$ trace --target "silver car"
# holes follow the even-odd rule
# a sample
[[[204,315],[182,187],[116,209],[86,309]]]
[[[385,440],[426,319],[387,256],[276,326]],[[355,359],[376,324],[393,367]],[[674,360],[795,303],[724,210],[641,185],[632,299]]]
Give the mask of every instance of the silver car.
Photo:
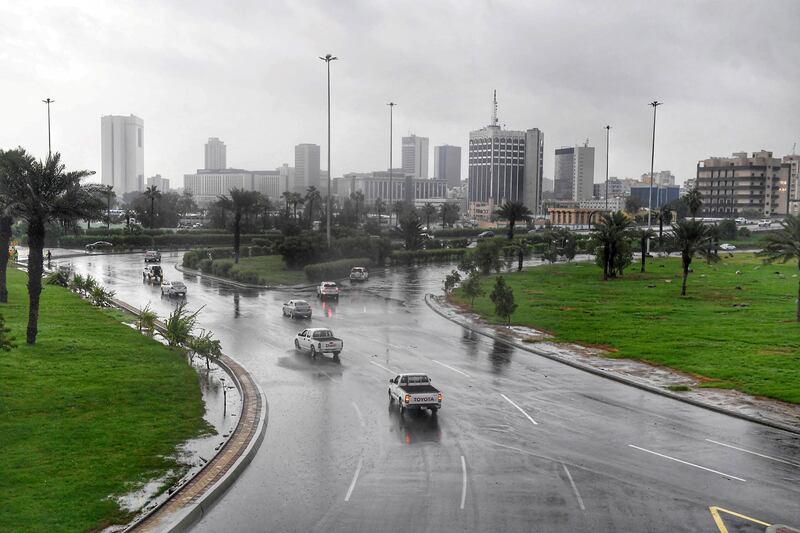
[[[288,316],[292,318],[310,318],[312,315],[312,309],[308,302],[304,300],[289,300],[283,304],[282,312],[284,316]]]
[[[187,287],[183,282],[179,281],[163,281],[161,285],[161,294],[168,296],[185,296],[187,292]]]

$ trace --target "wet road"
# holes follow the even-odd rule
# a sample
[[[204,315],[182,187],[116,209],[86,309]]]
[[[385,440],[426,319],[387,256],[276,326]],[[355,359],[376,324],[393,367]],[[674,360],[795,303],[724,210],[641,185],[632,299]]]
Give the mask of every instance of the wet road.
[[[461,531],[719,531],[708,507],[715,507],[730,531],[764,531],[764,527],[727,511],[769,523],[800,525],[800,437],[697,408],[588,374],[478,336],[436,315],[423,302],[425,292],[439,292],[446,267],[399,268],[352,288],[346,285],[339,303],[319,304],[310,292],[235,290],[178,273],[174,268],[181,254],[165,254],[163,262],[168,278],[183,279],[188,286],[188,308],[202,309],[198,322],[222,340],[225,351],[243,363],[262,385],[269,403],[269,423],[264,444],[248,469],[194,530],[203,532],[258,531],[420,532]],[[71,260],[79,272],[92,274],[124,300],[141,307],[148,303],[165,316],[176,304],[141,282],[142,255],[81,257]],[[445,397],[439,416],[400,414],[389,406],[386,382],[399,371],[427,372]],[[326,358],[315,362],[292,348],[293,335],[308,326],[329,326],[345,343],[340,365]],[[314,319],[297,322],[281,316],[281,303],[291,297],[305,297],[312,303]]]

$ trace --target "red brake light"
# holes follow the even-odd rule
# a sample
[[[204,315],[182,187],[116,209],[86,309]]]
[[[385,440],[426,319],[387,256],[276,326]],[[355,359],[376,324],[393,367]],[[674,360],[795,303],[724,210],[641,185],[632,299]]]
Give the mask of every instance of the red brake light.
[[[406,394],[405,397],[405,403],[410,403],[411,399],[411,396],[408,394]]]
[[[438,401],[441,402],[442,402],[442,393],[440,393],[442,392],[438,393]]]

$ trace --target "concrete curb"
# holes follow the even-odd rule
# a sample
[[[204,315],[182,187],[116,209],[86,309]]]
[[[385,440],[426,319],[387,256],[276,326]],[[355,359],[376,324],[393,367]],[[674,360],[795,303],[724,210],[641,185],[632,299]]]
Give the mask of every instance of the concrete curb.
[[[230,376],[240,393],[242,400],[242,407],[236,426],[225,443],[207,463],[191,478],[159,505],[140,517],[132,524],[128,525],[124,531],[139,532],[151,531],[174,532],[186,531],[190,526],[202,518],[241,474],[257,452],[264,438],[268,421],[268,405],[265,394],[258,383],[246,369],[225,354],[216,362]],[[138,316],[141,310],[121,300],[112,299],[112,303],[117,307]],[[164,324],[158,320],[155,327],[160,331],[164,331]],[[249,413],[255,411],[255,418],[249,421]]]
[[[555,354],[542,351],[526,345],[513,339],[507,338],[478,328],[467,319],[459,320],[442,310],[442,305],[436,300],[434,294],[425,294],[425,303],[436,313],[452,322],[468,329],[473,332],[517,348],[575,368],[587,372],[643,390],[695,406],[733,417],[795,434],[800,435],[800,428],[795,427],[726,409],[679,395],[673,392],[632,380],[623,376],[572,360],[560,357]]]

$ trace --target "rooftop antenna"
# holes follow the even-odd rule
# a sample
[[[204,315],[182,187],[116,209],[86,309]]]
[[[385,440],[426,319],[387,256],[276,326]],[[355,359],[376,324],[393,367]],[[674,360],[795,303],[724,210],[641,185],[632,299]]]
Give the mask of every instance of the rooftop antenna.
[[[497,126],[498,122],[497,113],[497,107],[496,90],[494,90],[493,95],[493,103],[492,114],[491,125],[493,126]]]
[[[792,157],[793,156],[797,155],[796,154],[796,148],[797,144],[796,141],[793,145]]]

